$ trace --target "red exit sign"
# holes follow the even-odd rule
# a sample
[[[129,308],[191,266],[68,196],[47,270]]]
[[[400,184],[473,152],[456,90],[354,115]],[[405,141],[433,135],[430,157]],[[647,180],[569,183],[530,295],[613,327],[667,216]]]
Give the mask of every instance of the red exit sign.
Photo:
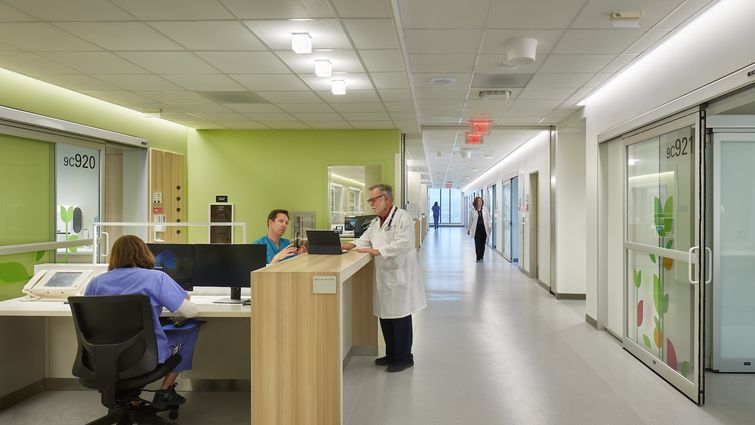
[[[451,182],[447,182],[445,185],[446,188],[453,188],[453,183]]]

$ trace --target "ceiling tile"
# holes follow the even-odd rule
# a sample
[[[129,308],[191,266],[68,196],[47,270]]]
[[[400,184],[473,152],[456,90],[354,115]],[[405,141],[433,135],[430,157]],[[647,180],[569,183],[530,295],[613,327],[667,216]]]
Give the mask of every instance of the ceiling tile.
[[[2,3],[0,3],[0,22],[14,22],[29,21],[33,21],[38,20],[30,15],[22,12],[15,8]]]
[[[624,54],[626,55],[619,55],[614,58],[608,65],[601,70],[601,72],[608,73],[613,73],[617,72],[626,66],[638,56],[634,55]]]
[[[61,30],[47,23],[5,23],[0,26],[0,39],[4,43],[24,50],[35,51],[60,51],[73,50],[77,51],[102,50],[96,46]]]
[[[0,55],[0,67],[31,76],[36,76],[44,74],[75,74],[76,71],[43,58],[29,53],[4,53]]]
[[[245,91],[244,87],[227,76],[219,74],[162,74],[163,77],[179,85],[185,89],[195,91]]]
[[[309,90],[304,90],[302,91],[285,92],[283,91],[255,91],[256,94],[268,100],[269,102],[277,104],[292,103],[322,103],[322,100],[316,94]]]
[[[306,122],[331,121],[343,121],[343,117],[337,113],[307,113],[303,112],[293,114],[296,118]]]
[[[407,50],[408,54],[477,54],[482,36],[482,30],[404,30]]]
[[[351,50],[335,50],[322,52],[317,51],[310,54],[298,54],[291,51],[281,51],[277,53],[280,57],[294,72],[302,74],[310,74],[314,73],[315,60],[329,60],[331,63],[332,72],[337,73],[350,72],[363,73],[364,70],[355,52]]]
[[[93,77],[108,82],[126,90],[156,91],[159,90],[182,90],[180,87],[156,75],[148,74],[93,74]]]
[[[414,114],[415,109],[414,108],[414,104],[411,102],[384,102],[385,109],[391,112],[410,112]]]
[[[553,50],[553,54],[619,54],[629,47],[635,40],[641,36],[644,31],[640,30],[622,29],[620,30],[569,30],[561,39]]]
[[[133,17],[118,7],[109,2],[98,0],[70,0],[60,1],[38,0],[4,0],[4,1],[20,10],[43,20],[56,21],[80,21],[103,20],[107,21],[132,20]]]
[[[490,28],[537,29],[563,29],[568,28],[571,22],[578,14],[586,2],[585,0],[508,0],[504,2],[498,1],[491,2],[487,23]]]
[[[548,56],[539,71],[543,73],[594,73],[599,71],[607,65],[610,61],[614,59],[615,55],[555,55],[553,54]]]
[[[589,2],[572,24],[572,28],[611,28],[611,23],[608,16],[611,11],[642,11],[643,15],[640,21],[640,29],[646,29],[651,28],[678,6],[686,1],[680,0],[632,0],[630,3],[625,0],[602,0],[598,2]]]
[[[302,122],[298,121],[282,121],[272,120],[268,121],[266,120],[264,121],[257,121],[263,124],[267,127],[271,129],[309,129],[310,127],[306,124]]]
[[[366,67],[369,72],[378,72],[405,71],[403,57],[400,50],[396,49],[389,50],[360,50],[359,53]]]
[[[470,73],[474,70],[476,59],[476,55],[467,55],[449,54],[445,55],[433,54],[414,54],[409,56],[409,60],[411,71],[417,73],[433,73],[437,74],[446,72],[451,73]]]
[[[158,1],[150,0],[110,0],[115,4],[142,20],[201,20],[232,19],[233,15],[224,7],[218,2],[214,0],[162,0]]]
[[[413,73],[411,77],[415,88],[434,88],[438,90],[449,90],[467,88],[470,86],[472,75],[471,73]],[[437,77],[449,78],[456,81],[451,83],[439,86],[439,85],[429,80]]]
[[[361,129],[392,129],[396,128],[395,124],[391,121],[348,121],[354,128]]]
[[[84,91],[83,93],[93,97],[108,101],[109,102],[124,106],[135,106],[153,103],[153,101],[128,91]]]
[[[219,0],[224,4],[238,17],[242,19],[278,19],[301,18],[324,18],[333,17],[333,14],[328,4],[325,0],[278,0],[274,1],[264,0]]]
[[[117,73],[121,74],[136,73],[148,73],[145,69],[139,67],[109,52],[51,52],[47,53],[39,53],[38,55],[53,61],[85,73]]]
[[[372,88],[372,85],[366,74],[352,73],[347,74],[335,74],[330,78],[322,78],[312,74],[302,74],[300,76],[312,90],[319,91],[331,91],[332,80],[345,80],[347,95],[350,91],[357,90],[368,90]]]
[[[407,89],[389,89],[385,90],[379,90],[380,99],[381,99],[385,102],[392,102],[411,101],[413,97],[411,91]]]
[[[201,103],[193,104],[182,103],[178,104],[163,104],[163,112],[179,112],[196,114],[197,113],[229,113],[230,111],[220,105],[211,103]]]
[[[490,2],[489,0],[468,0],[464,1],[450,0],[413,0],[409,1],[398,2],[401,19],[404,28],[481,28],[485,24]]]
[[[163,111],[160,115],[160,118],[171,121],[192,121],[199,120],[197,116],[186,113],[180,112],[167,112]]]
[[[256,122],[251,120],[245,120],[247,121],[232,122],[218,121],[218,123],[228,128],[233,129],[263,129],[268,128],[262,124]]]
[[[378,102],[353,102],[355,103],[337,104],[333,104],[333,109],[338,112],[370,113],[374,112],[381,113],[385,113],[385,108],[382,103]]]
[[[559,99],[564,100],[574,93],[575,89],[571,88],[532,88],[526,87],[521,93],[518,98],[520,100],[555,100]]]
[[[518,100],[511,103],[511,108],[521,110],[551,110],[558,107],[563,100]]]
[[[209,100],[191,91],[138,91],[135,93],[161,103],[209,103]]]
[[[190,128],[197,129],[222,129],[226,128],[226,127],[218,123],[208,121],[204,121],[194,120],[190,121],[176,120],[175,122],[183,125]]]
[[[463,89],[424,88],[416,88],[415,91],[416,99],[421,100],[451,99],[464,101],[468,92],[467,88]]]
[[[578,88],[584,85],[594,74],[589,73],[569,74],[549,74],[539,73],[534,75],[527,85],[526,88]]]
[[[218,70],[209,65],[206,61],[189,52],[119,52],[119,56],[143,68],[155,73],[162,74],[209,74],[218,73]]]
[[[267,74],[282,73],[290,73],[288,69],[273,53],[267,52],[218,52],[195,52],[198,56],[202,58],[224,73],[235,74],[248,74],[263,73]]]
[[[191,22],[149,22],[153,27],[173,40],[190,50],[221,50],[225,51],[244,50],[265,50],[265,46],[242,24],[236,21],[195,21]]]
[[[344,19],[343,22],[356,48],[361,49],[399,49],[399,44],[394,22],[392,19]]]
[[[312,49],[351,49],[352,47],[337,21],[333,19],[319,19],[314,21],[264,20],[243,21],[245,25],[251,29],[263,42],[273,50],[291,51],[291,33],[308,33],[312,39]]]
[[[305,90],[307,87],[298,77],[292,74],[231,74],[232,78],[250,90],[283,91],[294,91]]]
[[[222,105],[231,110],[243,113],[259,113],[263,112],[272,113],[278,113],[283,111],[275,105],[271,104],[224,104]]]
[[[390,1],[360,0],[332,0],[332,2],[336,8],[339,16],[343,18],[361,17],[362,18],[393,18],[393,12]]]
[[[334,112],[333,108],[329,105],[325,103],[281,103],[276,105],[281,109],[287,112],[292,113],[323,113]]]
[[[166,37],[145,24],[140,22],[62,22],[55,24],[65,30],[97,45],[109,50],[144,50],[148,51],[163,50],[182,50],[181,46],[177,45]],[[84,50],[82,49],[67,49],[71,50]]]
[[[192,114],[198,117],[203,120],[214,121],[225,121],[234,122],[243,121],[247,118],[243,115],[238,113],[232,112],[193,112]]]
[[[601,85],[615,74],[607,72],[605,73],[597,73],[585,84],[583,88],[590,89],[596,88]]]
[[[673,29],[682,24],[702,9],[718,0],[688,0],[682,4],[672,13],[656,25],[656,29]]]
[[[623,53],[628,54],[641,54],[646,50],[652,47],[657,43],[663,39],[671,30],[649,30],[641,37],[634,42],[630,47],[626,49]]]
[[[80,92],[87,91],[116,91],[121,89],[114,85],[99,80],[87,75],[79,74],[60,74],[56,75],[41,75],[34,77],[61,87]]]
[[[537,72],[548,56],[546,55],[537,55],[535,61],[530,65],[510,66],[503,63],[507,60],[505,54],[499,54],[495,55],[479,55],[475,72],[486,74],[531,74]]]
[[[342,120],[343,121],[304,121],[308,126],[315,129],[349,129],[353,128],[352,125],[347,122]]]
[[[11,52],[18,52],[21,50],[17,48],[0,42],[0,52],[6,53]]]
[[[377,89],[396,89],[409,88],[409,82],[405,72],[386,72],[384,73],[371,73],[370,75],[374,84]]]

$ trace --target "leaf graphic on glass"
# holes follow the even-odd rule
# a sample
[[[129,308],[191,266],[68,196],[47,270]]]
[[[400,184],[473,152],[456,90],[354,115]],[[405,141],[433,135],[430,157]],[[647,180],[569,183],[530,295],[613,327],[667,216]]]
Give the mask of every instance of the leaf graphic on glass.
[[[663,227],[664,221],[663,207],[661,201],[659,197],[654,197],[654,222],[656,230],[659,236],[663,237],[665,236],[664,225]]]
[[[635,270],[634,273],[634,285],[636,288],[640,288],[641,284],[642,272],[641,270]]]
[[[651,260],[655,265],[656,261],[656,256],[653,254],[649,254]]]
[[[662,263],[665,270],[670,270],[673,266],[673,259],[664,257],[663,256]],[[673,240],[669,239],[671,240],[666,241],[665,248],[670,249],[672,249],[673,245]]]
[[[679,371],[682,375],[686,377],[688,375],[689,371],[689,363],[688,361],[684,361],[678,366],[680,366]]]
[[[26,268],[21,263],[17,262],[8,262],[6,263],[0,263],[0,280],[7,283],[18,282],[28,280],[31,276],[28,272]]]
[[[666,362],[668,366],[677,371],[677,359],[675,349],[670,339],[665,340],[667,344],[666,346],[667,350],[666,354],[667,354]]]
[[[657,348],[661,348],[663,340],[663,332],[661,328],[660,322],[658,318],[654,318],[655,322],[655,326],[653,335],[655,344]]]
[[[70,222],[72,220],[73,208],[67,209],[66,207],[61,205],[59,210],[59,214],[62,222],[66,224]]]
[[[673,201],[670,195],[666,200],[663,210],[663,220],[662,220],[664,235],[661,235],[662,237],[671,233],[673,224]]]
[[[640,300],[637,306],[637,327],[638,327],[642,326],[644,314],[643,316],[644,306],[644,300]]]
[[[38,262],[45,256],[46,252],[44,251],[37,251],[35,261]]]
[[[652,349],[650,338],[645,334],[643,334],[643,341],[648,350]]]

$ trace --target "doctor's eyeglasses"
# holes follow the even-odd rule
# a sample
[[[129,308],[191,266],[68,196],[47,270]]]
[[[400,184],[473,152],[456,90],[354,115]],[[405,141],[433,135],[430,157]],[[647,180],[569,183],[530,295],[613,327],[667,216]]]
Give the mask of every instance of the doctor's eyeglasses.
[[[367,201],[369,205],[373,205],[378,199],[385,196],[385,194],[380,194],[382,195],[376,196],[377,197],[367,199]]]

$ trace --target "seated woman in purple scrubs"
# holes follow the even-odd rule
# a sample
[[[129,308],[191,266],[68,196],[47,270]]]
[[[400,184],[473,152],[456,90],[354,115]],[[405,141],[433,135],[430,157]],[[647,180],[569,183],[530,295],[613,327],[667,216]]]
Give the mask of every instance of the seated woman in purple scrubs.
[[[163,363],[175,352],[181,353],[182,360],[174,370],[166,375],[160,389],[156,393],[152,404],[161,410],[168,406],[176,406],[185,402],[185,398],[175,392],[175,382],[180,372],[191,368],[194,347],[200,326],[195,326],[185,332],[171,332],[166,335],[159,321],[160,315],[163,307],[186,318],[195,317],[197,313],[197,306],[189,301],[189,295],[169,276],[160,270],[153,270],[155,259],[145,243],[138,236],[127,235],[121,237],[114,243],[111,251],[108,271],[94,278],[87,288],[84,295],[109,295],[142,294],[147,295],[151,303],[157,341],[159,363]]]

